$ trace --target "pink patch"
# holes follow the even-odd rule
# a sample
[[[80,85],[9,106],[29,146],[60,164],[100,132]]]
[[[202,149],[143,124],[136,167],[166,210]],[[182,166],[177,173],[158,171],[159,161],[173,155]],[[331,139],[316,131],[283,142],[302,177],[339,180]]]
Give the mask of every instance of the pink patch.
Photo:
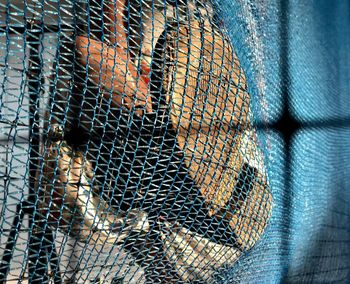
[[[147,62],[143,61],[141,63],[141,73],[142,73],[141,77],[146,84],[148,85],[150,81],[150,71],[151,71],[150,67],[149,67]]]

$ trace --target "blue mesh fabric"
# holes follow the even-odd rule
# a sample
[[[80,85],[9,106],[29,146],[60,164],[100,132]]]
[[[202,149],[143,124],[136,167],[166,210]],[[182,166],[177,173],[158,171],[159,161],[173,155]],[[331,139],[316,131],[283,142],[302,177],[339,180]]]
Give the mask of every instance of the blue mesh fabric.
[[[263,78],[265,90],[260,97],[265,99],[268,107],[265,122],[274,124],[283,114],[283,103],[288,95],[288,110],[300,126],[291,136],[288,143],[288,128],[294,126],[292,121],[280,128],[263,131],[262,136],[267,140],[266,153],[269,158],[269,172],[275,204],[272,222],[261,244],[252,250],[233,270],[228,282],[251,283],[276,283],[280,282],[295,283],[329,283],[334,282],[349,283],[349,227],[349,192],[347,183],[349,152],[348,130],[349,126],[349,101],[348,79],[340,79],[349,77],[348,33],[349,23],[349,2],[341,1],[332,4],[326,1],[264,1],[264,5],[244,4],[237,9],[244,7],[250,13],[249,21],[244,11],[232,19],[232,25],[237,19],[251,27],[242,30],[246,33],[258,32],[259,42],[253,41],[252,48],[248,52],[244,45],[240,51],[252,54],[261,50],[264,68],[259,68],[256,60],[248,60],[254,72],[265,71]],[[241,37],[236,33],[235,40],[240,41]],[[258,112],[265,104],[257,106]],[[290,147],[289,154],[285,147]]]
[[[272,216],[267,227],[252,249],[244,250],[240,257],[222,267],[214,278],[202,278],[202,283],[315,283],[350,283],[350,219],[350,185],[347,178],[350,174],[350,93],[349,50],[350,5],[348,1],[312,1],[282,0],[246,1],[218,0],[213,3],[216,20],[227,34],[246,75],[251,102],[250,113],[258,136],[257,144],[263,153],[263,163],[273,198]],[[139,188],[146,191],[150,188],[148,181],[151,167],[145,160],[134,158],[152,148],[166,143],[163,136],[145,131],[144,137],[159,137],[155,144],[145,144],[140,140],[137,132],[146,120],[131,119],[129,115],[113,116],[114,106],[109,108],[97,107],[99,100],[98,86],[92,86],[87,75],[87,68],[75,73],[72,38],[81,34],[90,34],[92,39],[104,40],[104,20],[97,10],[109,1],[7,1],[0,4],[0,144],[1,248],[0,281],[29,282],[36,283],[70,281],[74,283],[147,283],[149,259],[143,255],[144,244],[133,241],[139,237],[131,234],[124,243],[112,246],[94,239],[89,243],[80,242],[72,233],[76,223],[83,223],[82,219],[70,220],[64,226],[69,226],[69,231],[59,228],[39,212],[37,192],[31,190],[39,183],[45,184],[43,158],[48,150],[49,126],[53,121],[65,126],[69,125],[71,117],[65,99],[57,94],[72,91],[72,75],[83,78],[79,95],[70,101],[76,108],[73,113],[88,132],[99,139],[90,139],[81,150],[92,163],[93,178],[99,189],[99,199],[104,200],[98,207],[118,206],[132,216],[141,202],[146,209],[147,202],[135,193]],[[130,207],[129,211],[114,202],[110,195],[113,190],[117,191]],[[167,162],[154,153],[146,157],[159,164]],[[177,265],[171,264],[163,269],[169,271],[182,269]],[[174,200],[159,193],[155,200]],[[159,246],[160,240],[150,238],[154,247]],[[175,176],[183,173],[168,167]],[[183,274],[191,270],[185,262]],[[166,253],[157,256],[170,258]],[[170,147],[172,155],[177,151]],[[112,101],[106,98],[105,105]],[[161,172],[160,179],[167,173]]]

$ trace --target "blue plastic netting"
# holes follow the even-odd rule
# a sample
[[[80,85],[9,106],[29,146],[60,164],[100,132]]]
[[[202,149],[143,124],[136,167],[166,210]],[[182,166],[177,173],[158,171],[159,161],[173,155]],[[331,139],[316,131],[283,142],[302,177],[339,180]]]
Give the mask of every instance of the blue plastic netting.
[[[309,283],[350,282],[350,185],[347,178],[350,174],[350,93],[349,51],[350,3],[346,1],[251,0],[107,0],[62,1],[8,0],[0,3],[0,195],[2,199],[0,226],[0,282],[15,283]]]

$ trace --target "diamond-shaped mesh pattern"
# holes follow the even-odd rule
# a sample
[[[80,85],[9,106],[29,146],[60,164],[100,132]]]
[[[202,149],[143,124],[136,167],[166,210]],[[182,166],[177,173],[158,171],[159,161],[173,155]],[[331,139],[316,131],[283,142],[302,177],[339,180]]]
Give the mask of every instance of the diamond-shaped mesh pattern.
[[[1,216],[0,280],[12,283],[243,283],[349,281],[349,183],[345,177],[350,173],[346,162],[349,158],[349,92],[348,49],[349,3],[338,3],[331,9],[325,0],[317,4],[294,0],[235,1],[183,0],[83,0],[41,1],[29,0],[0,2],[0,112],[1,142],[0,146]]]

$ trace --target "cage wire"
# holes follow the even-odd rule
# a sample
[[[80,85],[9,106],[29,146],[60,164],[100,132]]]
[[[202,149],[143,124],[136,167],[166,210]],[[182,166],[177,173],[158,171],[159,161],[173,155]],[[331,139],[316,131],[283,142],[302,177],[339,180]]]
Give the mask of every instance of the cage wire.
[[[349,283],[350,268],[349,237],[349,133],[350,119],[348,54],[350,17],[348,2],[280,0],[248,1],[170,0],[10,1],[0,2],[0,99],[1,211],[0,282],[5,283],[293,283],[333,282]]]

